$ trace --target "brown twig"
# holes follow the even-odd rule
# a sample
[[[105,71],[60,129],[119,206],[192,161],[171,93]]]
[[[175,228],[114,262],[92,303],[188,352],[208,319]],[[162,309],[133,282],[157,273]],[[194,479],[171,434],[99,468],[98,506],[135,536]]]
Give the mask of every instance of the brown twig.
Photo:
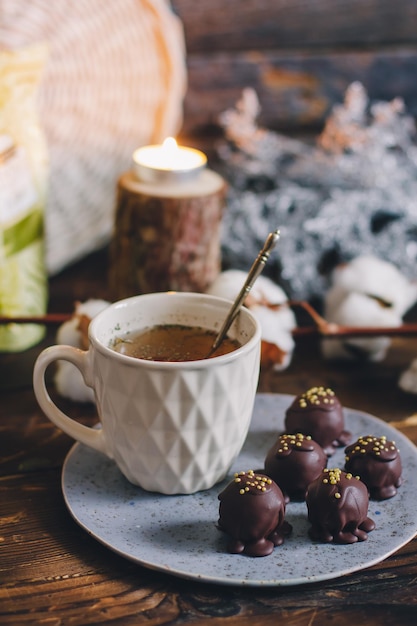
[[[53,313],[40,316],[17,316],[13,317],[7,316],[0,316],[0,325],[11,324],[11,323],[18,324],[29,324],[52,325],[59,325],[69,320],[73,317],[73,314],[59,313]]]
[[[362,337],[395,336],[410,336],[417,335],[417,324],[406,324],[396,327],[382,327],[364,326],[360,327],[352,326],[344,326],[329,322],[324,318],[306,301],[289,301],[281,304],[276,304],[268,305],[272,308],[277,309],[286,306],[292,307],[297,306],[304,309],[312,319],[315,324],[314,326],[303,326],[297,327],[292,331],[293,337],[318,336],[328,338]]]
[[[318,336],[328,338],[339,338],[355,337],[400,336],[417,336],[417,324],[407,324],[397,327],[362,327],[342,326],[331,324],[332,328],[326,330],[320,329],[314,326],[298,327],[293,330],[293,337]]]
[[[276,309],[286,306],[298,306],[302,308],[306,311],[313,321],[315,325],[295,327],[292,332],[293,336],[297,338],[301,337],[314,336],[329,338],[364,337],[391,336],[417,336],[417,324],[404,324],[398,327],[364,327],[344,326],[327,322],[307,301],[290,301],[280,304],[275,304],[265,303],[269,308]],[[59,325],[71,319],[75,313],[51,313],[43,316],[26,316],[14,317],[0,316],[0,325],[9,323],[26,324],[26,323],[47,325],[48,326]]]
[[[290,306],[298,306],[304,309],[310,316],[315,323],[318,331],[322,334],[336,334],[338,326],[335,324],[327,322],[307,301],[289,301],[288,304]]]

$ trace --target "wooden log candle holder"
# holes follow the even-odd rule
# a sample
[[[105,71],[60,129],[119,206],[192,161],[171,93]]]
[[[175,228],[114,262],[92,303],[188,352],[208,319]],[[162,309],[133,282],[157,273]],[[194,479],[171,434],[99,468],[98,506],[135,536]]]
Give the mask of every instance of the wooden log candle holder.
[[[109,281],[112,299],[116,300],[138,294],[170,290],[204,292],[219,274],[221,266],[220,231],[226,188],[225,180],[217,173],[205,168],[196,178],[188,181],[156,183],[140,181],[133,170],[123,174],[118,182],[114,230],[110,251]]]

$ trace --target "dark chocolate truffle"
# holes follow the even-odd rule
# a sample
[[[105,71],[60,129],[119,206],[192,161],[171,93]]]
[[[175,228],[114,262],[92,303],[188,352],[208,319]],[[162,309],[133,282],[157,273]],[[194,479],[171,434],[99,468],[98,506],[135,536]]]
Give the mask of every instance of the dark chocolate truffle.
[[[349,445],[352,435],[344,429],[344,413],[340,402],[332,389],[321,387],[312,388],[296,397],[286,412],[285,421],[285,432],[301,432],[312,437],[324,450],[327,456],[333,455],[337,447]]]
[[[311,524],[309,532],[311,538],[316,541],[349,544],[359,541],[365,541],[368,537],[367,533],[375,529],[375,523],[368,516],[369,497],[367,487],[358,477],[338,469],[325,469],[319,477],[307,487],[306,501],[308,512],[308,519]]]
[[[286,503],[291,499],[304,500],[307,486],[320,475],[327,464],[327,457],[321,446],[312,439],[310,435],[305,436],[300,433],[295,434],[281,434],[276,442],[268,452],[265,461],[265,473],[275,481],[284,493]]]
[[[359,475],[361,479],[366,485],[372,499],[381,500],[387,499],[392,497],[397,493],[397,489],[402,483],[402,466],[400,454],[398,449],[393,441],[389,441],[385,436],[379,437],[369,435],[360,438],[345,449],[345,467],[346,471]]]
[[[218,496],[220,502],[218,527],[229,535],[230,539],[227,549],[231,553],[235,554],[242,553],[256,557],[269,555],[273,551],[274,547],[282,544],[285,538],[292,530],[291,526],[284,520],[285,512],[285,506],[284,497],[281,490],[270,477],[251,471],[237,473],[232,481]]]

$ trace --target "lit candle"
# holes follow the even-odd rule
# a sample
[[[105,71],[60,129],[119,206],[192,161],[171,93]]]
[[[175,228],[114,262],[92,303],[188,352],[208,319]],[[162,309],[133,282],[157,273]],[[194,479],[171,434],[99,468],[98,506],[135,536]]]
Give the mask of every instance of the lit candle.
[[[189,147],[179,146],[174,138],[170,137],[164,141],[162,145],[150,145],[137,149],[133,154],[133,163],[136,176],[143,182],[178,182],[187,181],[198,176],[201,171],[206,167],[207,159],[203,152]]]

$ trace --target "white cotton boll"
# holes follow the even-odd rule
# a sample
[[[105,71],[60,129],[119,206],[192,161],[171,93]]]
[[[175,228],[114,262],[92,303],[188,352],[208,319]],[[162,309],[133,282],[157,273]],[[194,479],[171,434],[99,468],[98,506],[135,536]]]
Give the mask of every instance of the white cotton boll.
[[[55,386],[58,393],[62,396],[76,402],[94,402],[94,394],[92,389],[86,385],[80,372],[73,364],[63,361],[57,361],[57,370],[54,379]]]
[[[390,310],[381,308],[377,301],[361,293],[349,293],[335,305],[336,300],[333,300],[332,305],[326,308],[325,316],[327,321],[344,326],[369,326],[373,327],[396,326],[401,325],[401,319]],[[323,340],[321,345],[323,355],[327,358],[347,358],[354,359],[361,356],[373,361],[383,360],[390,345],[390,341],[386,336],[367,339],[347,339],[343,340],[331,339]]]
[[[91,388],[86,385],[80,372],[74,365],[61,359],[57,364],[54,382],[58,393],[62,396],[78,402],[94,402],[94,394]],[[83,303],[77,303],[74,316],[59,327],[56,337],[56,343],[63,345],[69,345],[78,348],[82,347],[81,333],[78,328],[80,315],[84,315],[92,319],[109,305],[108,301],[91,299]]]
[[[93,319],[96,315],[109,306],[110,303],[107,301],[99,299],[90,299],[84,302],[77,303],[75,313],[79,315],[83,314]]]
[[[403,372],[400,376],[398,383],[399,387],[404,391],[410,393],[417,394],[417,359],[414,359],[411,363],[408,369]]]
[[[285,293],[281,288],[268,278],[263,276],[260,276],[255,283],[250,293],[253,298],[260,301],[264,300],[271,304],[282,304],[288,301],[288,299]],[[295,318],[292,312],[290,310],[290,316],[295,324]]]
[[[96,300],[92,299],[82,303],[77,303],[75,309],[74,316],[69,320],[60,326],[57,331],[56,340],[58,344],[70,345],[76,347],[81,347],[81,334],[78,328],[79,321],[77,316],[84,315],[92,319],[100,312],[109,306],[109,302],[102,300]]]
[[[208,289],[206,293],[231,300],[234,300],[242,288],[247,277],[246,273],[240,270],[228,270],[223,272],[219,275]],[[260,275],[257,279],[250,292],[250,296],[254,299],[267,301],[272,304],[281,304],[287,302],[288,299],[284,291],[270,279]]]
[[[342,325],[353,326],[359,327],[364,326],[380,327],[387,326],[397,326],[401,325],[402,321],[401,317],[392,309],[383,307],[375,299],[370,297],[363,293],[352,292],[345,295],[336,308],[332,307],[326,306],[325,311],[325,316],[326,320]]]
[[[227,271],[220,273],[215,280],[207,290],[205,293],[228,299],[233,301],[238,294],[243,285],[246,278],[246,274],[239,270],[227,270]]]
[[[374,296],[391,305],[391,309],[399,316],[403,316],[417,299],[417,283],[410,281],[392,264],[372,256],[360,256],[349,263],[336,268],[332,276],[333,284],[338,287],[338,295],[351,291],[363,293]]]
[[[290,309],[283,309],[278,311],[259,305],[255,305],[251,307],[251,311],[259,321],[262,327],[262,338],[266,341],[279,345],[284,351],[289,352],[294,348],[294,341],[291,332],[294,327]]]
[[[75,316],[69,320],[61,325],[58,329],[56,337],[56,343],[62,345],[70,345],[76,347],[80,347],[80,332],[78,329],[78,320]]]
[[[260,322],[262,330],[262,341],[277,348],[273,352],[273,368],[282,370],[290,363],[294,346],[292,331],[296,326],[296,319],[294,313],[289,307],[273,308],[273,305],[285,304],[288,300],[284,291],[267,277],[259,276],[250,292],[245,304]],[[239,293],[247,277],[245,272],[238,270],[227,270],[219,275],[207,291],[208,294],[219,296],[233,301]]]
[[[389,338],[385,337],[379,337],[370,339],[347,339],[343,340],[331,339],[322,339],[321,346],[322,355],[327,359],[346,359],[350,360],[365,359],[369,361],[376,362],[383,360],[391,344]]]
[[[348,264],[336,268],[332,276],[333,284],[325,296],[324,317],[329,322],[344,326],[365,327],[399,327],[402,323],[402,317],[417,299],[417,284],[409,281],[391,264],[371,256],[363,256],[355,259]],[[327,358],[356,358],[360,356],[377,362],[384,358],[391,342],[386,336],[366,339],[323,339],[322,344],[322,353]]]
[[[278,346],[282,353],[280,360],[275,363],[273,367],[277,370],[283,370],[288,366],[291,360],[294,347],[294,340],[291,332],[295,326],[295,320],[291,309],[287,308],[276,310],[260,305],[252,305],[251,310],[260,323],[262,328],[262,341]]]

